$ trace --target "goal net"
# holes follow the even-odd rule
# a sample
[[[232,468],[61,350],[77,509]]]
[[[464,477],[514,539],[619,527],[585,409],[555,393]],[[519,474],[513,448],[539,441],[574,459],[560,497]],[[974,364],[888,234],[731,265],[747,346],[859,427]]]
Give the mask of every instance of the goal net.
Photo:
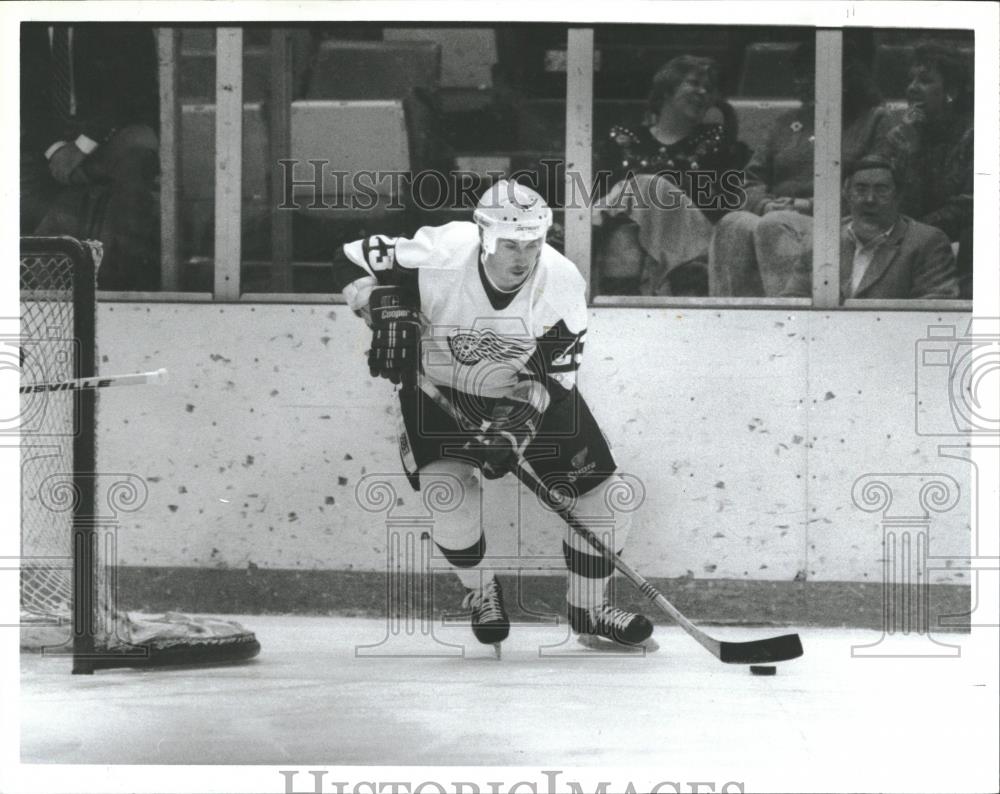
[[[255,657],[260,647],[253,633],[231,621],[169,613],[157,616],[132,616],[118,608],[113,563],[113,542],[104,544],[105,529],[97,503],[99,475],[96,471],[97,395],[93,389],[74,388],[72,382],[96,375],[96,274],[101,246],[64,237],[23,237],[20,255],[20,347],[21,393],[19,423],[21,442],[21,647],[26,650],[73,654],[73,672],[88,673],[103,667],[214,663]]]

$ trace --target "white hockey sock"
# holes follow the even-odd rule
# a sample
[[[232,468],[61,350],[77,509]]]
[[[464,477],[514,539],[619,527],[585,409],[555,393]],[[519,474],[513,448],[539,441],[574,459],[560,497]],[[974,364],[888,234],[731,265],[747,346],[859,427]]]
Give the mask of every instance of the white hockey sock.
[[[596,551],[589,543],[569,528],[564,545],[568,574],[567,602],[571,605],[582,608],[592,608],[603,602],[607,586],[615,571]],[[631,523],[631,512],[611,513],[606,496],[607,488],[615,486],[617,480],[613,477],[594,490],[578,498],[573,512],[602,542],[611,552],[621,551],[626,542]]]
[[[573,606],[588,609],[600,605],[603,600],[605,589],[611,577],[595,579],[586,577],[570,572],[568,578],[567,602]]]
[[[433,541],[437,548],[436,553],[445,556],[451,563],[455,574],[466,588],[479,590],[481,586],[482,573],[478,567],[485,549],[481,518],[481,488],[479,479],[472,465],[450,460],[435,461],[420,471],[421,487],[425,491],[435,487],[449,496],[448,508],[434,513]]]
[[[489,571],[483,571],[477,568],[469,568],[463,569],[454,567],[453,571],[465,588],[475,590],[481,590],[483,585],[493,574]]]

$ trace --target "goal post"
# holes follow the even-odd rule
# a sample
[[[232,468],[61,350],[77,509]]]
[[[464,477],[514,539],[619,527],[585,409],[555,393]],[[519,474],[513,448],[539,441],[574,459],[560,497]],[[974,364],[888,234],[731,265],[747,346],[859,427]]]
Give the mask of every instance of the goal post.
[[[95,647],[96,588],[93,551],[95,501],[96,431],[96,394],[80,390],[69,395],[21,395],[19,418],[22,450],[21,523],[21,586],[22,644],[45,643],[40,637],[59,638],[58,628],[70,618],[74,673],[90,673]],[[61,376],[76,378],[92,377],[96,371],[96,270],[93,250],[71,237],[24,237],[20,244],[20,297],[21,319],[19,350],[22,382]],[[69,511],[54,509],[69,500]]]
[[[261,648],[254,634],[233,621],[171,613],[155,616],[133,616],[118,608],[113,543],[105,543],[107,517],[99,515],[97,467],[98,393],[89,387],[60,390],[24,389],[30,385],[76,381],[97,376],[97,341],[96,273],[100,263],[100,245],[67,237],[22,237],[20,243],[20,312],[19,357],[21,384],[19,426],[21,461],[21,648],[46,653],[72,653],[74,673],[88,674],[97,669],[122,666],[141,667],[238,661],[256,656]]]

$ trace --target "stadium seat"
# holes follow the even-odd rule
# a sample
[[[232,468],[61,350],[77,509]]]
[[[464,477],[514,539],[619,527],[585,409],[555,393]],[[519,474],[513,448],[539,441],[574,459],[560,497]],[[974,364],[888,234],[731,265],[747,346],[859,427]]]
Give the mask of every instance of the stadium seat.
[[[182,33],[179,69],[179,93],[182,103],[211,103],[215,101],[215,90],[216,66],[214,29],[184,29]],[[243,98],[245,102],[265,102],[270,94],[271,69],[269,44],[251,43],[245,36],[243,67],[244,71]],[[311,38],[309,31],[298,29],[290,32],[290,45],[293,63],[293,96],[300,99],[303,94],[306,72],[310,58]]]
[[[182,251],[184,256],[211,256],[214,248],[215,144],[215,104],[184,104],[181,109],[181,201]],[[267,152],[267,133],[266,124],[260,103],[245,103],[244,108],[242,190],[244,213],[244,228],[258,224],[267,204],[267,186],[270,178],[266,172]]]
[[[214,102],[216,87],[216,60],[214,51],[182,52],[179,73],[179,94],[182,102],[192,103],[196,102],[205,103]],[[269,94],[270,66],[270,55],[266,49],[246,49],[244,53],[244,78],[243,85],[245,102],[264,102]]]
[[[496,36],[493,28],[461,27],[430,28],[422,27],[385,27],[383,31],[384,41],[430,41],[442,43],[440,84],[441,88],[480,89],[491,87],[492,82],[492,67],[497,58]]]
[[[183,104],[181,115],[181,190],[183,199],[214,199],[215,104]],[[243,179],[242,190],[244,198],[266,198],[268,178],[265,172],[265,165],[267,158],[267,129],[261,103],[245,103],[243,121]]]
[[[352,196],[365,197],[352,189],[349,180],[333,180],[328,171],[406,171],[411,167],[410,145],[402,101],[360,101],[356,102],[299,100],[291,105],[291,158],[302,164],[297,166],[293,176],[299,181],[312,178],[308,160],[328,160],[322,195],[323,202],[339,209],[309,209],[307,205],[312,199],[310,187],[296,188],[296,201],[304,206],[296,212],[295,255],[297,259],[327,257],[333,242],[394,214],[387,209],[391,181],[370,181],[371,191],[379,196],[371,210],[346,207]],[[182,221],[187,255],[211,256],[213,245],[215,105],[185,105],[182,109]],[[267,219],[272,200],[268,192],[272,177],[268,162],[267,123],[260,103],[247,103],[244,107],[243,194],[244,256],[268,257]]]
[[[201,52],[214,53],[215,49],[215,29],[211,27],[197,27],[195,28],[184,28],[180,29],[181,49],[182,54],[197,53]]]
[[[880,91],[886,99],[897,99],[905,96],[908,79],[908,71],[913,49],[910,45],[882,44],[876,49],[874,61],[873,75]]]
[[[735,98],[729,101],[736,112],[739,124],[739,139],[746,143],[753,151],[758,151],[765,145],[768,135],[774,123],[780,116],[801,105],[797,99],[757,99]]]
[[[311,99],[366,100],[405,98],[415,87],[434,92],[439,87],[441,70],[441,46],[435,42],[423,41],[387,41],[383,42],[326,40],[322,42],[316,55],[306,98]]]
[[[794,42],[755,42],[747,46],[737,95],[741,97],[785,97],[790,98],[795,96],[794,83],[795,73],[792,62],[793,53],[798,45]]]
[[[347,102],[327,100],[302,100],[292,104],[291,137],[291,157],[299,163],[320,159],[329,161],[328,169],[356,174],[360,172],[390,171],[403,172],[410,168],[409,144],[402,101],[394,100],[378,100]],[[349,184],[339,184],[331,179],[324,181],[323,199],[327,204],[361,195]],[[388,198],[391,187],[390,180],[371,185],[371,189],[382,198]],[[296,188],[297,200],[302,201],[311,188]],[[295,178],[300,180],[308,177],[308,173],[300,166]]]

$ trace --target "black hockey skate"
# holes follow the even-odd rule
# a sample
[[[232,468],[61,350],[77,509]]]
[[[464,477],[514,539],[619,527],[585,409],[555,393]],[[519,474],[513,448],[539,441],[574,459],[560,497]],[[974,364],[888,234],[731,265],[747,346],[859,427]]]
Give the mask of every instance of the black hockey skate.
[[[606,601],[598,606],[588,609],[576,607],[571,604],[567,607],[571,627],[578,635],[579,642],[587,647],[598,649],[615,648],[644,649],[654,651],[659,647],[651,637],[653,627],[651,623],[644,615],[630,612],[610,605]]]
[[[493,645],[498,659],[500,655],[500,643],[508,637],[510,629],[510,622],[504,606],[502,591],[496,577],[491,577],[485,584],[481,591],[468,590],[462,602],[463,608],[471,610],[471,626],[476,639],[483,644]]]

